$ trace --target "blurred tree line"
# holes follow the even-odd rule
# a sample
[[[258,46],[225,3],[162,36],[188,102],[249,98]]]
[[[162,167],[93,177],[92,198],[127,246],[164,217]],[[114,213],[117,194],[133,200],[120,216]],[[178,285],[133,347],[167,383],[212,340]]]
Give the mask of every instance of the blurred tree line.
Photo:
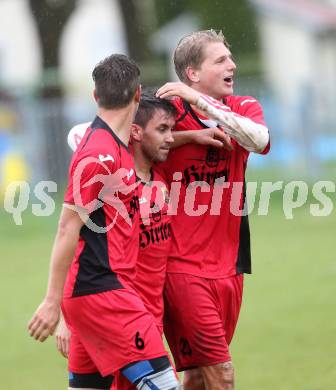
[[[192,12],[200,19],[202,29],[221,29],[232,46],[232,51],[242,62],[247,61],[249,71],[254,72],[257,66],[256,56],[258,52],[255,16],[247,0],[214,0],[207,2],[203,0],[118,0],[119,5],[125,26],[127,41],[130,56],[140,63],[148,63],[158,58],[157,54],[153,53],[149,45],[149,38],[151,34],[180,14],[186,12]],[[59,47],[63,28],[78,4],[78,0],[28,0],[34,18],[39,35],[43,61],[44,77],[37,94],[44,98],[62,96],[62,89],[57,76],[57,70],[59,66]],[[51,71],[53,75],[52,82],[48,82],[47,76]]]
[[[142,72],[142,82],[150,86],[152,82],[158,85],[168,79],[168,61],[164,54],[155,53],[150,44],[150,37],[158,30],[183,13],[192,13],[199,19],[200,29],[221,29],[230,43],[232,52],[239,60],[239,69],[243,68],[244,58],[252,59],[245,68],[250,72],[254,72],[256,62],[254,57],[257,52],[256,41],[256,31],[253,12],[249,9],[248,0],[148,0],[106,0],[117,1],[124,24],[129,55],[140,65]],[[40,104],[40,112],[39,125],[43,132],[43,139],[39,141],[42,149],[47,157],[42,164],[48,178],[61,183],[67,170],[68,150],[65,145],[66,131],[69,127],[68,119],[65,113],[63,96],[64,92],[59,71],[60,59],[60,44],[64,28],[79,4],[81,0],[26,0],[29,5],[36,27],[40,41],[43,69],[43,73],[40,81],[36,87],[36,94]]]
[[[212,0],[207,2],[203,0],[154,0],[157,20],[159,26],[183,12],[187,12],[191,11],[199,17],[202,25],[201,28],[206,29],[212,28],[215,29],[221,29],[229,42],[232,46],[232,50],[238,54],[254,54],[257,49],[257,40],[256,17],[252,8],[247,0]]]

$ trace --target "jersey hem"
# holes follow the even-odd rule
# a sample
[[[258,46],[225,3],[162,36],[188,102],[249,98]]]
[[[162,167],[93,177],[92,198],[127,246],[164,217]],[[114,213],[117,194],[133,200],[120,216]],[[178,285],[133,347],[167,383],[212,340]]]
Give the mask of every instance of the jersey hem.
[[[64,299],[68,299],[80,297],[90,295],[99,294],[104,292],[117,290],[121,289],[125,289],[125,287],[121,285],[122,286],[114,287],[107,287],[96,289],[89,289],[84,291],[74,292],[73,291],[72,295],[67,294],[63,296]]]
[[[251,272],[244,271],[236,272],[228,274],[220,275],[206,274],[193,272],[183,271],[173,271],[175,270],[169,271],[167,269],[166,273],[169,274],[184,274],[196,277],[207,279],[226,279],[237,275],[244,274],[251,274]]]

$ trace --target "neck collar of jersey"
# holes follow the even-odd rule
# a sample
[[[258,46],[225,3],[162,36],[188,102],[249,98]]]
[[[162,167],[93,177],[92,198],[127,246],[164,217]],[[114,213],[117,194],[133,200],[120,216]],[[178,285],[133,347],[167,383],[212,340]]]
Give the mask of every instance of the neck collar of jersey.
[[[103,129],[109,132],[113,137],[118,144],[118,145],[122,146],[128,150],[128,147],[118,136],[108,124],[98,116],[97,115],[92,123],[91,128],[94,130],[99,129]]]

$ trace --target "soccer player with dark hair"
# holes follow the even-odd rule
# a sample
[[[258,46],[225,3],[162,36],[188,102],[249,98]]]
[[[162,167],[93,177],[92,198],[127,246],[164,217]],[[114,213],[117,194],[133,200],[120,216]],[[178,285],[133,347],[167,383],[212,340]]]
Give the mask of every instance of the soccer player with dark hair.
[[[168,253],[171,244],[170,219],[167,213],[168,189],[161,176],[153,169],[153,165],[166,159],[173,140],[171,130],[175,123],[176,109],[169,101],[156,98],[153,91],[147,89],[142,92],[138,110],[132,125],[131,140],[131,145],[138,181],[140,217],[139,250],[134,285],[147,309],[153,316],[161,334],[163,330],[163,289],[165,278]],[[76,362],[85,361],[85,350],[81,351],[80,346],[76,345],[76,339],[70,342],[71,334],[62,318],[56,333],[57,347],[64,357],[68,357],[68,350],[76,351],[78,358]],[[75,150],[90,127],[90,123],[84,123],[73,127],[69,132],[68,141],[70,147]],[[121,375],[116,375],[112,388],[127,390],[133,388],[128,380]],[[92,372],[94,368],[90,363],[84,368],[88,372]]]
[[[154,388],[165,390],[178,388],[178,382],[168,359],[161,336],[153,317],[147,310],[133,286],[138,252],[139,222],[139,204],[134,163],[128,147],[132,123],[140,101],[139,69],[135,63],[123,55],[112,55],[97,65],[93,72],[95,87],[94,95],[98,105],[98,114],[83,138],[73,156],[70,167],[70,177],[51,258],[50,271],[47,294],[28,325],[30,334],[35,340],[43,341],[54,332],[59,319],[61,303],[66,322],[70,325],[75,348],[70,350],[69,366],[70,370],[69,389],[110,389],[114,373],[121,372],[136,388],[147,390]],[[86,372],[91,364],[92,372]]]
[[[250,242],[248,217],[240,212],[245,205],[245,171],[250,152],[265,154],[269,149],[269,133],[264,121],[262,107],[255,98],[248,96],[233,96],[233,88],[236,66],[223,34],[208,30],[193,33],[184,37],[178,44],[174,54],[175,71],[182,82],[168,83],[158,90],[157,97],[172,99],[178,111],[174,135],[175,143],[180,146],[172,150],[166,162],[160,167],[169,184],[179,179],[181,185],[180,198],[176,215],[172,216],[172,246],[168,261],[165,294],[165,312],[164,331],[175,360],[177,371],[185,371],[184,386],[185,390],[218,389],[229,390],[234,388],[234,372],[229,347],[237,322],[241,305],[244,273],[251,273]],[[207,210],[200,213],[193,212],[200,207]],[[204,136],[210,138],[213,142],[204,142]]]
[[[176,109],[169,101],[165,101],[166,105],[161,103],[165,100],[157,99],[151,91],[145,91],[142,95],[138,111],[132,126],[131,140],[137,176],[139,181],[140,230],[139,239],[139,253],[137,261],[136,274],[134,285],[149,312],[153,315],[159,331],[163,335],[163,288],[165,283],[167,260],[171,243],[171,236],[170,217],[168,213],[168,186],[155,168],[155,163],[166,161],[173,139],[171,131],[175,123]],[[120,375],[116,377],[113,389],[120,390],[129,390],[134,388],[125,378]]]
[[[131,139],[131,147],[134,159],[139,186],[140,230],[139,239],[139,254],[137,262],[135,284],[148,310],[152,313],[161,332],[163,332],[163,301],[162,294],[166,271],[166,262],[171,239],[170,224],[170,218],[167,212],[167,203],[169,199],[167,187],[162,177],[155,168],[157,163],[165,161],[168,157],[168,153],[174,141],[172,135],[171,130],[175,124],[175,118],[177,111],[174,105],[167,100],[156,98],[153,90],[147,88],[142,93],[138,109],[132,126]],[[77,150],[77,144],[81,141],[89,127],[89,122],[74,126],[70,131],[68,137],[68,143],[72,150]],[[62,350],[62,344],[59,339],[58,348]]]
[[[163,289],[165,280],[167,259],[171,243],[170,217],[168,213],[168,204],[169,198],[167,185],[155,168],[155,164],[166,160],[173,141],[171,130],[175,124],[176,108],[167,100],[165,105],[161,104],[163,100],[155,97],[152,93],[144,93],[142,97],[138,111],[133,124],[131,137],[137,177],[140,179],[139,192],[140,216],[139,255],[137,262],[137,272],[135,280],[135,286],[148,310],[154,317],[161,333],[163,333]]]

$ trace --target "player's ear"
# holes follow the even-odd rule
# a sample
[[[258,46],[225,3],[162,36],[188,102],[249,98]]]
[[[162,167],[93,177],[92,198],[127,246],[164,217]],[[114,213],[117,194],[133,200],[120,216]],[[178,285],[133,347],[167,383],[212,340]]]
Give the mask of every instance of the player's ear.
[[[199,74],[198,70],[197,70],[190,66],[188,66],[185,71],[188,79],[192,82],[194,83],[198,83],[200,81]]]
[[[143,137],[143,131],[142,127],[134,123],[133,123],[131,127],[131,138],[134,144],[136,142],[141,142]]]
[[[136,103],[139,103],[141,98],[141,86],[140,84],[137,88],[135,95],[135,99],[134,97]]]
[[[98,103],[98,98],[97,93],[95,88],[93,91],[93,95],[96,102]]]

